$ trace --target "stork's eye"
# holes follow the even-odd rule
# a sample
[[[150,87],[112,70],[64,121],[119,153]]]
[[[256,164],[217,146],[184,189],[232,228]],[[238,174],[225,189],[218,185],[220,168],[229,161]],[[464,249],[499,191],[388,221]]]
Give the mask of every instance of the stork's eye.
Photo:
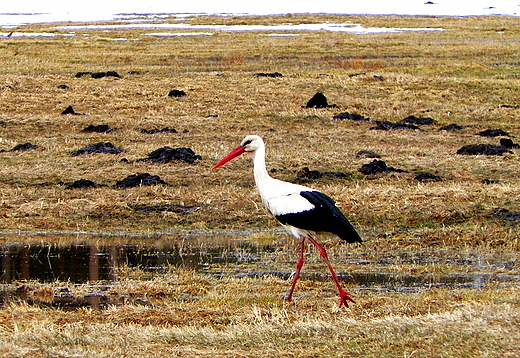
[[[244,142],[243,146],[247,146],[247,145],[251,144],[252,140],[248,140]]]

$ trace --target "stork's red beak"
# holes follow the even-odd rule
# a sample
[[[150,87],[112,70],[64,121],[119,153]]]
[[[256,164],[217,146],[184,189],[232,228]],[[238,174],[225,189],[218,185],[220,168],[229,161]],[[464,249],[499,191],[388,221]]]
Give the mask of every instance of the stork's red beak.
[[[240,146],[231,152],[219,162],[214,166],[213,165],[212,170],[215,169],[216,169],[222,166],[233,159],[239,156],[245,152],[245,148],[241,146]]]

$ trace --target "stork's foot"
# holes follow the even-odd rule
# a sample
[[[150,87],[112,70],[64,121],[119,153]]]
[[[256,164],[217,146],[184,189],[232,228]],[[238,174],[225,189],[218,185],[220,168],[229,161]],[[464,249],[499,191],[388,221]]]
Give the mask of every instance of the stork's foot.
[[[339,293],[340,297],[340,300],[338,308],[341,308],[342,306],[349,307],[348,302],[355,303],[355,302],[351,297],[349,293],[343,290],[342,289]]]

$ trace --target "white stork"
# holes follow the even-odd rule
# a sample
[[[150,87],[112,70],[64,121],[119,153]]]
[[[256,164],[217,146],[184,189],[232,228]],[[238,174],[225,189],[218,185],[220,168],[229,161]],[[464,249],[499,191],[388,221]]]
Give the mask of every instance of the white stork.
[[[252,155],[254,166],[254,177],[258,191],[266,208],[284,227],[288,233],[301,240],[301,250],[291,288],[286,300],[290,302],[304,262],[305,240],[308,239],[318,250],[328,266],[339,292],[340,299],[339,307],[344,305],[348,308],[348,301],[354,302],[349,293],[344,291],[328,258],[325,248],[315,240],[311,232],[329,232],[350,243],[363,241],[351,224],[337,207],[332,199],[323,193],[308,187],[287,182],[273,178],[268,174],[265,163],[266,154],[264,141],[258,135],[248,135],[243,140],[240,145],[212,168],[217,168],[246,152]]]

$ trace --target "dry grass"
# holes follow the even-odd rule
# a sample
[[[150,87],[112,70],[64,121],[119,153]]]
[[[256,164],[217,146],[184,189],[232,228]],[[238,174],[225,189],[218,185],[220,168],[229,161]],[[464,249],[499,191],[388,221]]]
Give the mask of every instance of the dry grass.
[[[253,279],[225,279],[215,282],[212,278],[181,271],[179,273],[145,281],[134,278],[123,278],[111,289],[115,293],[141,298],[146,304],[126,304],[102,310],[82,309],[74,311],[51,310],[23,304],[12,305],[0,311],[1,326],[0,331],[1,353],[7,357],[83,356],[100,357],[120,356],[161,357],[165,355],[229,357],[234,356],[261,357],[342,357],[346,356],[365,357],[370,356],[401,357],[406,356],[429,357],[514,357],[518,348],[518,287],[492,287],[479,291],[436,289],[406,295],[367,291],[355,293],[360,303],[345,311],[339,312],[335,310],[336,299],[328,284],[303,280],[301,284],[307,293],[294,304],[286,304],[277,297],[286,291],[287,282],[270,276]],[[40,295],[48,295],[49,287],[45,285]],[[71,287],[77,293],[81,288]],[[331,296],[323,300],[324,294]]]
[[[498,139],[475,136],[481,129],[503,129],[515,137],[519,135],[518,110],[501,105],[517,106],[520,73],[516,46],[520,37],[517,18],[501,17],[442,18],[317,16],[192,18],[190,23],[246,23],[351,22],[371,26],[400,27],[444,27],[447,32],[356,35],[322,32],[302,33],[297,37],[268,37],[259,32],[220,33],[207,37],[157,38],[143,36],[144,30],[77,31],[76,36],[51,39],[7,38],[0,40],[0,149],[8,150],[28,141],[41,147],[31,152],[0,152],[0,226],[4,232],[76,231],[139,234],[231,230],[270,230],[279,227],[262,209],[253,185],[249,158],[239,159],[213,174],[209,168],[248,134],[262,134],[268,145],[268,164],[278,178],[293,181],[301,168],[349,173],[350,180],[320,179],[309,184],[332,195],[369,243],[352,249],[376,253],[380,250],[435,248],[495,250],[506,253],[519,251],[518,224],[489,216],[495,207],[519,212],[518,153],[502,156],[461,156],[454,153],[465,144],[498,143]],[[69,312],[17,303],[0,310],[0,353],[7,357],[209,356],[220,357],[256,356],[305,357],[353,356],[396,357],[513,357],[518,350],[518,287],[501,285],[480,290],[429,290],[407,295],[358,290],[353,308],[335,315],[335,297],[329,282],[303,281],[302,291],[310,294],[287,306],[280,299],[289,283],[274,277],[214,280],[196,273],[176,273],[148,280],[124,276],[112,290],[148,298],[150,305],[127,304],[100,311],[85,309]],[[409,115],[433,117],[438,123],[419,131],[370,131],[371,123],[330,120],[344,110],[378,120],[397,122]],[[204,159],[193,165],[175,163],[159,165],[136,161],[159,147],[190,147]],[[354,157],[359,150],[374,150],[390,165],[410,173],[365,177],[356,170],[368,160]],[[113,189],[111,185],[129,175],[144,172],[162,177],[170,186]],[[126,151],[121,155],[70,156],[70,152],[99,141],[109,141]],[[189,214],[136,212],[135,205],[199,205],[201,209]],[[309,109],[301,108],[316,91],[322,91],[338,109]],[[73,78],[76,71],[118,71],[123,78]],[[66,190],[65,185],[82,177],[106,186],[87,190]],[[116,130],[105,135],[80,132],[89,124],[107,124]],[[442,182],[418,183],[413,177],[424,170],[442,176]],[[142,135],[141,129],[175,127],[177,134]],[[438,131],[438,127],[453,123],[466,127],[458,133]],[[255,72],[282,72],[283,78],[256,78]],[[167,98],[170,89],[186,90],[187,97]],[[59,113],[70,104],[81,116],[63,116]],[[27,27],[28,31],[50,30],[48,25]],[[482,179],[500,180],[500,184],[484,185]],[[57,89],[65,83],[69,90]]]

